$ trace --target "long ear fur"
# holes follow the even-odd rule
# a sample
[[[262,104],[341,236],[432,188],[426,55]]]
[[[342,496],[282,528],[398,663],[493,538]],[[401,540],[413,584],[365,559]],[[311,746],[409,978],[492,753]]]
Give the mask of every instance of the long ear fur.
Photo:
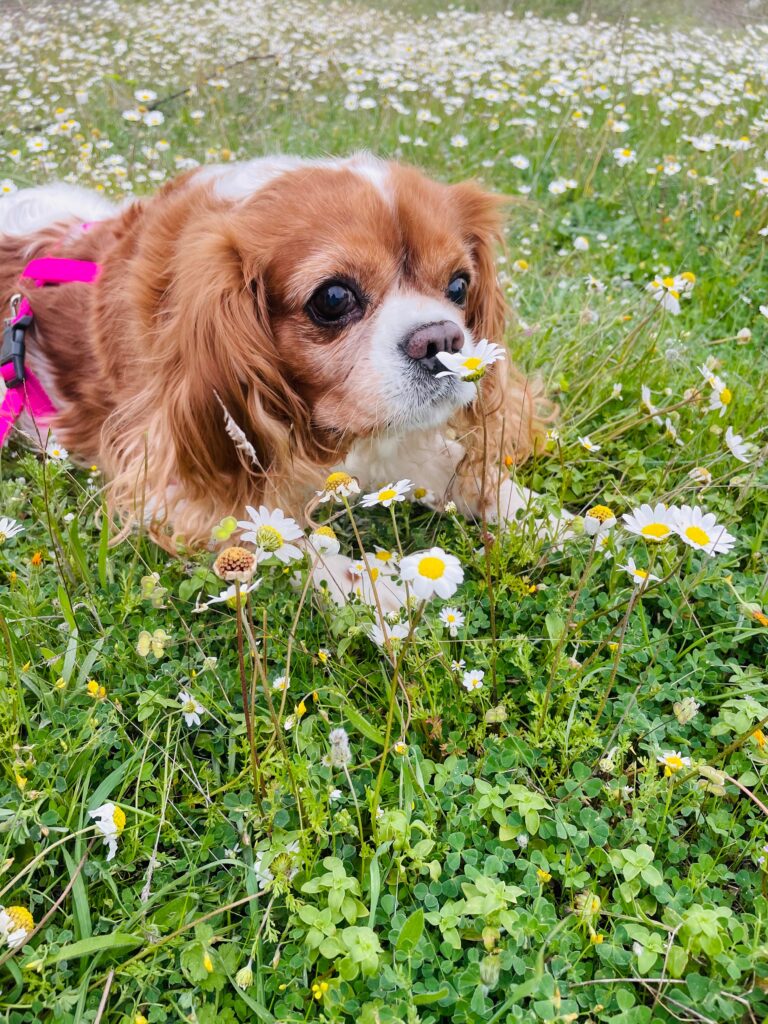
[[[282,499],[316,476],[320,456],[311,436],[309,410],[289,385],[272,334],[262,267],[243,265],[234,233],[219,217],[198,217],[179,240],[178,253],[169,271],[169,284],[156,315],[157,327],[147,347],[147,364],[152,367],[152,377],[129,405],[110,418],[105,427],[105,444],[114,459],[112,498],[122,518],[142,516],[157,525],[173,522],[173,536],[162,541],[207,542],[211,521],[242,509],[247,502]]]
[[[488,506],[494,505],[500,474],[506,458],[518,463],[525,461],[533,452],[544,433],[544,420],[541,416],[541,388],[515,369],[509,357],[494,364],[487,372],[479,386],[477,399],[453,419],[453,426],[467,453],[458,469],[459,485],[472,506],[479,502]],[[509,311],[496,271],[496,255],[503,241],[501,208],[505,200],[487,193],[473,183],[464,183],[453,187],[474,259],[474,275],[466,313],[466,322],[477,340],[485,338],[503,346],[506,321]]]

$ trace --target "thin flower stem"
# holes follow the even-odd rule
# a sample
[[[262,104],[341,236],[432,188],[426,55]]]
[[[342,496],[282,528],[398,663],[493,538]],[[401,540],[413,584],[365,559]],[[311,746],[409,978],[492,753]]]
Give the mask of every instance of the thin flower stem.
[[[346,777],[352,799],[355,807],[358,823],[361,850],[364,844],[364,832],[361,814],[359,805],[349,771],[348,765],[345,763],[343,766],[344,773]]]
[[[633,592],[629,600],[614,654],[614,660],[608,684],[603,694],[597,713],[591,727],[596,728],[604,711],[617,675],[625,636],[631,614],[634,607],[641,594],[642,587],[637,586]]]
[[[255,795],[261,788],[259,781],[258,760],[256,752],[252,717],[251,717],[249,696],[244,657],[243,630],[243,606],[240,585],[239,581],[235,581],[238,661],[243,709],[244,713],[247,739],[249,746],[252,776]]]
[[[422,600],[412,621],[408,635],[404,639],[395,663],[392,676],[384,740],[384,747],[371,804],[371,813],[374,824],[382,785],[385,768],[390,749],[393,722],[400,671],[407,648],[413,637],[427,602]]]
[[[485,499],[487,471],[487,442],[488,438],[486,413],[482,397],[481,390],[478,386],[477,402],[481,415],[483,435],[481,480],[480,487],[480,499],[482,534],[483,541],[486,583],[489,605],[489,614],[492,646],[490,663],[492,687],[494,700],[498,700],[497,671],[498,645],[497,640],[495,594],[493,586],[493,579],[491,559],[491,545],[488,531],[486,501]]]

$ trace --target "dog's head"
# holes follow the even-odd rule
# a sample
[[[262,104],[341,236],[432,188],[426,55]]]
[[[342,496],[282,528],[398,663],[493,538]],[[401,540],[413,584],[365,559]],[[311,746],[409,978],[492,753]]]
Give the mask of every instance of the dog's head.
[[[265,161],[192,175],[186,190],[195,215],[186,215],[163,301],[166,311],[162,331],[179,346],[176,365],[167,382],[171,429],[181,468],[210,477],[239,458],[226,434],[217,394],[257,453],[261,473],[273,477],[295,473],[297,463],[327,465],[337,461],[357,438],[438,425],[475,399],[476,386],[441,373],[440,352],[470,353],[480,339],[502,340],[505,306],[495,273],[495,253],[500,234],[500,201],[474,184],[440,185],[411,167],[360,157],[345,161]]]

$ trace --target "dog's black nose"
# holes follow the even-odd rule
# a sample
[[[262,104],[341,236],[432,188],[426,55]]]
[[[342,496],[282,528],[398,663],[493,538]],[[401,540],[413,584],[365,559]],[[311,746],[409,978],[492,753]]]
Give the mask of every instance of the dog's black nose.
[[[457,353],[462,349],[464,342],[464,333],[461,327],[451,321],[447,320],[424,325],[412,331],[404,340],[401,346],[406,355],[417,362],[433,375],[446,368],[437,358],[437,353]]]

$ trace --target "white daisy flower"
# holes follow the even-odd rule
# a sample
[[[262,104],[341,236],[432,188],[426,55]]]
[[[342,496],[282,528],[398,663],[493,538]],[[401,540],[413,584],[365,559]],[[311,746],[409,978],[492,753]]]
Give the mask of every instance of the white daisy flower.
[[[335,533],[331,527],[327,526],[320,526],[313,531],[309,536],[308,540],[313,549],[320,555],[335,555],[339,553],[340,549],[340,543]]]
[[[400,502],[405,500],[405,496],[412,486],[411,481],[407,479],[403,479],[393,483],[389,483],[377,491],[365,494],[361,500],[361,506],[368,508],[378,505],[388,508],[395,502]]]
[[[705,467],[694,467],[688,474],[689,479],[697,483],[704,485],[709,485],[712,481],[712,474],[710,470]]]
[[[727,554],[732,549],[737,539],[718,524],[714,513],[704,513],[700,507],[685,505],[675,510],[675,531],[685,543],[712,556],[716,554]]]
[[[573,246],[576,251],[584,252],[590,250],[590,244],[588,238],[582,235],[574,237]]]
[[[472,692],[483,687],[484,671],[480,670],[473,670],[464,673],[462,681],[462,685],[468,692]]]
[[[89,816],[95,821],[98,831],[102,834],[105,844],[108,848],[107,861],[112,860],[116,853],[118,840],[126,824],[126,815],[120,807],[111,802],[106,802],[94,810],[89,812]]]
[[[258,560],[273,556],[285,564],[302,558],[302,551],[291,542],[304,536],[294,519],[285,516],[281,509],[269,510],[262,504],[257,512],[252,506],[246,506],[246,511],[249,517],[247,521],[238,521],[238,525],[243,532],[240,540],[256,545]]]
[[[144,114],[143,119],[144,125],[148,127],[156,127],[162,125],[165,119],[164,114],[158,110],[151,110]]]
[[[623,515],[624,526],[627,530],[640,536],[649,541],[658,542],[667,539],[675,529],[674,508],[667,508],[661,503],[657,503],[654,507],[647,503]]]
[[[134,97],[137,102],[141,104],[146,104],[154,102],[157,98],[157,93],[150,89],[142,88],[144,89],[139,89],[134,92]]]
[[[437,354],[437,358],[447,369],[436,374],[437,378],[451,376],[467,381],[474,382],[480,380],[488,367],[497,361],[505,358],[505,351],[499,346],[491,343],[486,339],[482,339],[475,346],[471,353],[461,351],[454,353],[441,352]]]
[[[613,156],[618,166],[623,167],[635,163],[637,159],[635,151],[629,148],[618,147],[613,150]]]
[[[18,191],[18,188],[12,180],[8,179],[2,179],[0,182],[0,196],[10,195]]]
[[[54,441],[51,441],[46,448],[46,455],[52,460],[58,462],[64,461],[68,456],[68,450]]]
[[[447,628],[451,637],[456,637],[459,629],[465,624],[465,617],[461,611],[451,606],[446,606],[439,612],[439,618],[445,628]]]
[[[675,279],[670,277],[665,277],[662,279],[656,277],[646,286],[646,290],[651,294],[652,298],[658,302],[662,308],[674,315],[679,315],[680,311],[680,303],[679,301],[681,293],[675,286]]]
[[[32,915],[26,907],[20,906],[12,906],[8,907],[0,907],[0,939],[5,942],[10,949],[17,949],[23,946],[34,929],[35,923]]]
[[[321,503],[331,501],[340,502],[360,493],[360,488],[357,480],[349,474],[343,471],[332,472],[326,479],[323,490],[316,492]]]
[[[369,638],[378,646],[383,648],[390,641],[400,641],[405,639],[408,635],[410,631],[410,626],[406,623],[396,623],[396,624],[381,626],[375,623],[369,627],[368,634]]]
[[[685,767],[690,767],[691,763],[691,758],[682,756],[681,752],[668,751],[657,757],[657,761],[664,766],[665,770],[664,775],[670,776]]]
[[[617,521],[613,510],[606,506],[602,505],[595,505],[586,511],[584,515],[584,529],[586,534],[590,536],[601,536],[608,533],[616,524]]]
[[[523,155],[518,154],[510,157],[509,161],[511,165],[517,169],[524,170],[530,166],[530,162],[528,158]]]
[[[652,402],[651,397],[651,389],[646,385],[641,385],[641,403],[643,406],[653,418],[654,422],[661,425],[662,421],[659,415],[658,416],[659,410]]]
[[[289,678],[285,675],[280,675],[273,680],[272,685],[272,689],[281,692],[287,691],[290,686]]]
[[[620,565],[619,567],[625,570],[631,577],[635,585],[641,588],[645,587],[649,582],[654,581],[659,582],[660,578],[635,565],[634,559],[629,557],[626,565]]]
[[[23,531],[24,527],[15,520],[5,517],[0,517],[0,546],[6,541],[16,536]]]
[[[178,699],[181,705],[181,710],[187,727],[198,726],[201,724],[201,720],[200,715],[206,712],[205,707],[196,700],[188,691],[183,690],[178,693]]]
[[[729,426],[726,431],[725,438],[726,444],[732,455],[741,462],[747,464],[751,461],[757,450],[757,446],[750,442],[746,442],[741,435],[735,434],[731,426]]]
[[[579,442],[588,452],[596,452],[600,451],[602,446],[593,442],[588,435],[586,435],[577,437]]]
[[[232,584],[224,590],[218,595],[201,604],[197,604],[194,609],[195,612],[200,612],[215,604],[224,603],[228,604],[232,609],[236,607],[237,596],[236,585]],[[240,593],[241,597],[254,590],[260,583],[262,579],[259,578],[246,585],[240,585]]]
[[[410,555],[402,559],[400,569],[402,579],[409,584],[417,597],[426,600],[436,595],[444,599],[451,597],[463,580],[463,570],[458,558],[439,547],[434,547],[429,550]]]

